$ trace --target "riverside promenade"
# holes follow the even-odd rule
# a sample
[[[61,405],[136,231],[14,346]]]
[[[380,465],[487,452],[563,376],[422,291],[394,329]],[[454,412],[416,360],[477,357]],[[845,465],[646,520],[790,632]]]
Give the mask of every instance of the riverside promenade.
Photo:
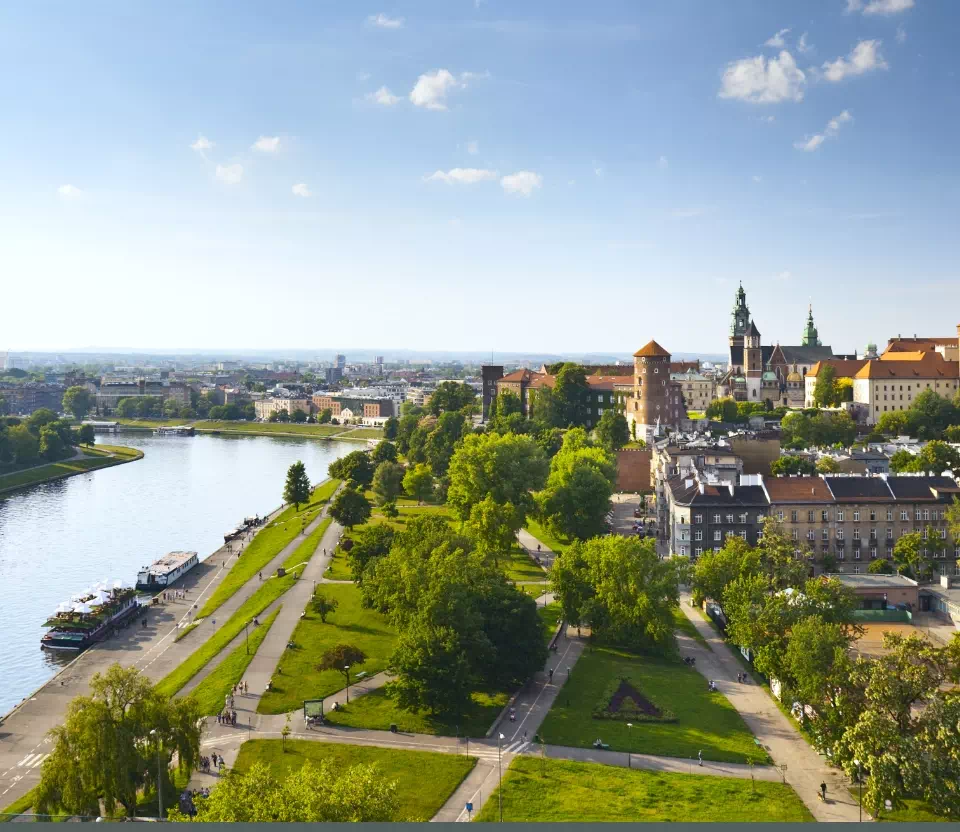
[[[39,782],[41,765],[53,748],[47,732],[64,720],[69,703],[74,697],[89,694],[89,681],[95,673],[105,671],[114,663],[136,667],[155,683],[177,667],[215,632],[215,622],[224,623],[261,585],[256,576],[245,584],[213,614],[180,641],[175,640],[181,626],[193,620],[193,616],[216,589],[249,544],[246,540],[238,550],[237,544],[222,546],[175,585],[177,589],[186,590],[186,599],[144,607],[142,616],[115,637],[99,644],[82,653],[49,681],[5,715],[0,725],[0,810],[16,801]],[[263,568],[264,574],[273,574],[285,560],[325,519],[328,505],[299,534]],[[209,666],[195,677],[196,682],[213,669]],[[271,522],[282,510],[281,506],[266,519]],[[145,617],[147,626],[140,624]]]

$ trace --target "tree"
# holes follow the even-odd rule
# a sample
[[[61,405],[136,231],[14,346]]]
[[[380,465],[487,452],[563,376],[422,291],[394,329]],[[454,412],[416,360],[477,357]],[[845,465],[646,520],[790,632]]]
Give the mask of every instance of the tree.
[[[329,510],[330,516],[339,523],[349,529],[364,523],[369,519],[371,512],[371,505],[369,501],[360,491],[353,488],[347,487],[340,491]]]
[[[889,559],[885,558],[879,558],[870,562],[867,572],[871,574],[891,574],[894,572],[894,568]]]
[[[176,399],[170,398],[164,401],[162,409],[163,416],[166,418],[176,418],[179,414],[180,408],[180,404]]]
[[[909,418],[907,412],[903,411],[893,411],[881,414],[880,418],[877,423],[876,430],[883,434],[894,436],[904,435],[907,431],[908,420]]]
[[[551,583],[571,621],[587,621],[596,636],[611,643],[629,645],[634,648],[645,645],[668,650],[672,645],[674,623],[673,612],[678,603],[677,571],[674,565],[657,556],[654,540],[611,536],[571,544],[554,564],[551,576]]]
[[[531,493],[544,487],[548,466],[547,458],[534,439],[528,436],[486,434],[465,436],[451,460],[448,474],[450,483],[446,501],[457,518],[467,521],[474,505],[489,496],[498,504],[511,503],[525,518],[534,505]]]
[[[497,504],[489,496],[473,506],[466,527],[476,540],[476,548],[484,557],[492,559],[495,566],[499,566],[499,558],[507,554],[516,542],[515,536],[522,524],[522,518],[511,503]]]
[[[711,599],[723,609],[723,598],[727,586],[739,577],[760,574],[761,568],[759,553],[744,540],[737,536],[728,536],[720,551],[708,550],[698,557],[693,567],[692,583],[695,596],[699,599]]]
[[[893,473],[919,472],[919,462],[917,456],[902,448],[893,453],[890,459],[890,468]]]
[[[301,409],[297,408],[293,412],[291,416],[291,421],[294,423],[305,423],[307,420],[307,416],[306,412]]]
[[[313,596],[311,602],[312,609],[320,616],[321,622],[325,624],[327,620],[327,616],[335,612],[339,605],[339,601],[336,598],[328,597],[321,591],[316,591]]]
[[[425,464],[419,464],[412,468],[408,468],[402,482],[404,490],[411,496],[418,500],[418,505],[429,498],[433,489],[433,476],[429,466]]]
[[[838,406],[839,402],[839,393],[837,385],[835,368],[829,365],[820,367],[814,387],[813,396],[814,406],[818,408]]]
[[[328,470],[331,477],[339,479],[359,487],[365,488],[371,485],[375,469],[370,455],[367,451],[356,450],[331,463]]]
[[[90,681],[90,694],[72,699],[63,723],[50,731],[54,746],[42,769],[34,800],[35,810],[44,814],[62,811],[75,814],[100,816],[101,801],[107,814],[115,814],[118,803],[128,817],[134,816],[139,792],[157,783],[159,756],[161,785],[167,806],[174,803],[174,791],[168,771],[172,757],[176,753],[180,773],[185,774],[199,761],[201,718],[199,706],[193,698],[170,699],[158,693],[149,680],[135,669],[114,664],[104,673],[96,673]]]
[[[305,504],[309,501],[311,492],[311,484],[302,461],[297,461],[288,468],[283,493],[283,502],[294,505],[298,513],[300,504]]]
[[[39,440],[39,452],[41,457],[50,462],[63,458],[67,453],[67,449],[57,430],[50,425],[45,425],[40,429]]]
[[[377,466],[372,483],[372,490],[377,496],[379,504],[395,503],[396,499],[400,495],[405,474],[404,467],[394,462],[384,461]]]
[[[823,456],[818,459],[815,468],[817,474],[835,474],[840,472],[840,467],[838,463],[833,457],[827,456]]]
[[[373,449],[370,454],[371,460],[376,466],[383,462],[397,462],[398,456],[396,445],[388,441],[380,441]]]
[[[394,820],[398,808],[397,781],[388,781],[376,765],[360,764],[343,768],[324,760],[317,764],[305,763],[301,769],[277,778],[266,764],[257,762],[244,772],[232,771],[215,786],[208,797],[197,796],[192,799],[197,813],[192,817],[182,814],[177,808],[169,813],[170,820],[182,822],[384,822]]]
[[[426,461],[430,465],[434,475],[440,477],[446,474],[452,456],[459,442],[464,435],[470,432],[470,427],[462,412],[447,411],[441,414],[432,430],[426,433],[422,446],[422,459],[415,454],[412,441],[410,456],[411,461],[416,462]]]
[[[390,551],[395,534],[393,528],[386,524],[375,524],[361,530],[355,538],[347,556],[350,566],[353,580],[359,585],[363,583],[363,575],[368,566],[373,560],[387,555]]]
[[[938,440],[934,440],[926,443],[917,456],[917,463],[920,471],[928,472],[939,475],[948,469],[960,473],[960,453],[946,443]]]
[[[785,455],[779,457],[770,464],[770,471],[773,476],[784,476],[801,474],[804,475],[812,475],[816,472],[816,468],[813,462],[804,457],[789,455]]]
[[[332,417],[332,408],[324,408],[320,413],[317,420],[321,424],[326,424],[330,422]]]
[[[26,424],[19,424],[8,428],[7,439],[10,454],[15,463],[22,466],[33,464],[39,459],[40,451],[40,444],[38,439],[29,429]]]
[[[385,421],[383,427],[383,434],[385,440],[392,441],[396,439],[399,426],[399,420],[394,416],[390,416]]]
[[[476,398],[476,392],[468,385],[451,381],[446,381],[439,384],[430,398],[429,409],[432,414],[439,416],[442,412],[451,411],[459,411],[468,406],[473,404]]]
[[[42,427],[57,421],[58,417],[53,411],[47,408],[39,408],[26,418],[25,423],[28,428],[34,435],[39,436]]]
[[[82,421],[90,411],[93,404],[89,390],[83,386],[71,386],[65,392],[63,398],[62,405],[65,411],[71,412],[76,420]]]
[[[739,414],[737,408],[737,402],[731,397],[720,398],[713,400],[707,408],[705,414],[708,419],[724,422],[734,422],[738,421]]]
[[[613,409],[606,409],[595,428],[596,437],[602,447],[611,452],[623,447],[629,441],[630,435],[628,426],[625,417]]]
[[[350,669],[363,664],[367,658],[366,654],[355,646],[341,643],[325,651],[322,656],[320,662],[317,666],[317,671],[336,670],[344,675],[346,687],[350,686]]]
[[[905,573],[914,574],[920,562],[921,554],[924,544],[921,532],[912,532],[901,536],[896,542],[893,549],[893,558],[901,575]]]
[[[556,375],[556,380],[552,391],[553,427],[584,427],[589,417],[588,401],[590,392],[586,379],[586,372],[583,366],[573,363],[564,363]]]
[[[389,670],[398,678],[387,685],[388,693],[400,707],[412,711],[425,711],[431,714],[462,715],[469,704],[472,684],[469,660],[457,632],[452,627],[434,626],[420,620],[411,627],[400,634],[397,646],[390,659]]]

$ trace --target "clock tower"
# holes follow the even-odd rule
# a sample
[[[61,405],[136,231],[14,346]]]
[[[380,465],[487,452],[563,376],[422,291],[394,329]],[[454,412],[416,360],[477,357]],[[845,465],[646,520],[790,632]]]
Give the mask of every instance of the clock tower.
[[[729,369],[744,367],[743,350],[746,334],[751,322],[750,312],[746,302],[745,292],[741,283],[736,294],[734,307],[731,314],[730,337],[729,335],[730,356]]]

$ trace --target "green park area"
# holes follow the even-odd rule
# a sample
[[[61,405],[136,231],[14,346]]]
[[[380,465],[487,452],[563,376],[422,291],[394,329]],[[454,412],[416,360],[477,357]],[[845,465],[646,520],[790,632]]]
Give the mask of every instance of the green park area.
[[[381,613],[362,607],[359,588],[349,584],[322,584],[317,588],[326,598],[337,602],[337,608],[327,615],[326,624],[322,621],[320,615],[309,606],[294,632],[291,640],[295,646],[287,648],[278,662],[279,672],[274,675],[270,690],[260,699],[259,712],[269,714],[287,713],[301,708],[304,700],[323,698],[343,688],[345,683],[343,675],[335,670],[318,671],[316,667],[325,651],[339,644],[347,644],[359,648],[368,657],[362,666],[357,666],[351,675],[355,679],[357,671],[369,676],[385,669],[387,661],[396,644],[397,634]]]
[[[209,616],[231,597],[244,585],[261,571],[291,542],[300,534],[304,526],[313,520],[338,487],[340,481],[331,479],[317,486],[312,492],[310,502],[296,510],[295,506],[288,506],[273,520],[257,532],[253,539],[197,615],[202,618]]]
[[[516,757],[504,777],[502,791],[504,822],[806,822],[814,819],[791,787],[783,784],[745,779],[656,772],[534,757]],[[496,822],[499,818],[499,794],[495,790],[476,819],[482,822]]]
[[[141,459],[144,452],[135,449],[121,446],[83,446],[79,449],[84,456],[46,464],[0,473],[0,495],[39,484],[64,478]]]
[[[673,614],[676,630],[686,636],[693,639],[702,646],[710,648],[706,640],[696,627],[694,623],[687,617],[681,608],[678,606],[673,609]]]
[[[329,438],[342,433],[339,438],[348,438],[362,440],[381,438],[382,430],[378,428],[355,428],[345,425],[317,424],[307,424],[287,422],[262,422],[174,419],[154,419],[116,418],[118,422],[125,427],[151,430],[164,426],[192,425],[197,433],[222,433],[249,435],[292,435],[319,438]]]
[[[318,764],[326,760],[338,771],[360,764],[374,764],[387,781],[397,782],[396,795],[398,803],[395,821],[429,821],[444,804],[476,764],[476,759],[467,756],[315,742],[289,739],[285,744],[280,740],[249,740],[242,745],[234,768],[241,772],[258,762],[268,765],[274,776],[280,778],[303,767],[305,763]]]
[[[529,516],[524,525],[527,532],[548,549],[556,553],[561,553],[571,542],[568,538],[558,535],[553,534],[544,523],[538,521]]]
[[[549,643],[552,639],[558,625],[561,616],[562,610],[559,603],[554,602],[545,606],[539,606],[538,612],[544,625],[545,640]]]
[[[701,750],[705,760],[744,763],[752,760],[759,764],[767,761],[766,753],[756,745],[754,738],[733,706],[722,694],[708,692],[706,679],[676,657],[632,654],[615,648],[589,647],[583,653],[543,724],[541,732],[547,744],[590,748],[598,737],[613,750],[685,758],[696,757]]]

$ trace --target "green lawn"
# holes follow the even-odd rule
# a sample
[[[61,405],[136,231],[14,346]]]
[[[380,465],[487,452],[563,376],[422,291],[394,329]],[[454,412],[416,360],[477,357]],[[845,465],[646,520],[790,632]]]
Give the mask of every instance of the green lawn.
[[[562,552],[569,545],[571,541],[567,539],[555,536],[549,532],[545,526],[539,523],[532,518],[528,518],[525,525],[526,530],[543,545],[554,552]]]
[[[20,798],[4,808],[0,812],[0,823],[14,820],[13,816],[31,811],[33,806],[34,796],[32,789]]]
[[[320,522],[316,529],[307,536],[284,561],[283,568],[288,571],[306,564],[313,556],[321,542],[323,536],[332,522],[332,518],[328,517]]]
[[[884,811],[876,820],[880,822],[955,822],[955,820],[935,813],[923,800],[905,800],[906,808],[888,812]]]
[[[516,543],[505,558],[501,558],[500,564],[509,580],[517,582],[532,581],[542,581],[547,577],[547,573]]]
[[[766,754],[756,746],[753,736],[729,701],[721,693],[708,693],[706,679],[674,657],[639,656],[617,649],[596,647],[586,649],[543,724],[542,733],[548,744],[589,748],[598,736],[614,750],[678,757],[694,757],[702,750],[704,759],[728,762],[766,762]],[[594,718],[594,709],[605,705],[606,690],[619,678],[627,678],[636,689],[659,707],[671,711],[677,719],[673,722],[635,721],[631,729],[624,720]]]
[[[514,759],[503,781],[503,819],[507,822],[712,822],[806,822],[814,819],[790,786],[764,781],[756,782],[731,778],[655,772],[559,760],[519,757]],[[478,821],[497,822],[499,814],[499,793],[494,791],[477,817]]]
[[[545,639],[548,644],[552,639],[561,617],[562,610],[559,603],[555,602],[545,606],[539,606],[538,612],[544,625]]]
[[[295,423],[198,420],[170,419],[134,419],[116,418],[118,422],[125,427],[148,429],[154,429],[161,426],[193,425],[197,432],[233,433],[251,435],[299,435],[325,438],[344,431],[345,427],[337,425],[301,424]]]
[[[352,573],[348,563],[346,554],[338,549],[331,560],[329,567],[325,573],[324,577],[331,580],[353,580]]]
[[[356,764],[376,764],[380,772],[388,779],[397,783],[396,793],[398,804],[395,821],[429,821],[443,805],[475,765],[477,759],[467,756],[350,745],[329,744],[300,740],[287,740],[284,753],[281,740],[249,740],[242,745],[234,768],[242,771],[258,761],[267,764],[275,776],[281,777],[287,773],[298,770],[307,762],[318,764],[326,759],[337,772]]]
[[[509,693],[474,692],[467,713],[458,718],[441,718],[418,712],[413,713],[402,709],[386,695],[384,689],[378,689],[353,700],[342,710],[327,712],[324,717],[331,723],[356,728],[388,730],[392,724],[396,724],[400,732],[449,736],[483,737],[509,700]]]
[[[349,432],[344,434],[344,438],[367,439],[378,439],[383,437],[383,431],[379,428],[358,428],[350,431],[348,428],[341,428],[341,430],[349,430]]]
[[[290,505],[272,522],[260,529],[226,576],[198,613],[198,617],[208,617],[268,564],[286,546],[300,534],[304,521],[311,522],[339,485],[339,480],[327,480],[313,490],[310,503],[301,507],[299,513]]]
[[[190,697],[199,702],[202,715],[215,715],[224,709],[225,698],[242,678],[244,673],[270,629],[282,606],[282,604],[249,634],[249,646],[246,642],[238,647],[223,661],[191,692]]]
[[[81,458],[46,464],[6,473],[0,474],[0,494],[25,488],[45,482],[52,481],[132,461],[143,457],[143,452],[134,449],[115,446],[98,446],[102,448],[108,447],[117,454],[110,455],[97,448],[82,448],[85,456]]]
[[[397,635],[380,613],[362,607],[359,588],[348,584],[325,584],[318,588],[329,598],[337,599],[339,605],[336,611],[328,615],[326,625],[308,608],[306,616],[299,621],[292,638],[296,648],[286,648],[278,663],[283,672],[273,677],[271,689],[260,699],[259,713],[276,714],[290,712],[301,708],[305,699],[323,698],[343,688],[344,682],[341,674],[334,670],[319,672],[315,667],[324,651],[340,643],[346,643],[360,648],[367,656],[367,661],[356,669],[370,676],[383,670],[396,644]]]
[[[685,614],[679,606],[674,608],[673,614],[676,630],[692,638],[702,646],[710,649],[706,640],[701,634],[694,624]]]

